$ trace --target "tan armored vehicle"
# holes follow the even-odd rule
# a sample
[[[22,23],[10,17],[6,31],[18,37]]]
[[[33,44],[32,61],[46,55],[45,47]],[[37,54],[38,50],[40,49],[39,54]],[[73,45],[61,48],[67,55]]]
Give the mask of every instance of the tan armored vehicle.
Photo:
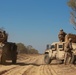
[[[50,48],[46,49],[45,53],[43,54],[45,54],[44,58],[44,62],[47,64],[50,64],[53,59],[54,61],[54,59],[62,61],[63,64],[64,58],[64,52],[65,46],[65,42],[68,41],[68,38],[71,37],[68,35],[66,35],[65,39],[67,41],[64,42],[55,42],[50,45]],[[76,58],[76,43],[72,43],[73,48],[72,53],[73,51],[72,56],[72,60],[73,62]],[[73,38],[72,36],[71,38]],[[69,37],[68,37],[68,36],[69,36]]]
[[[12,60],[12,63],[15,64],[17,59],[17,48],[16,44],[11,42],[7,42],[8,35],[7,34],[5,31],[0,31],[0,60],[2,64],[6,64],[6,60]]]

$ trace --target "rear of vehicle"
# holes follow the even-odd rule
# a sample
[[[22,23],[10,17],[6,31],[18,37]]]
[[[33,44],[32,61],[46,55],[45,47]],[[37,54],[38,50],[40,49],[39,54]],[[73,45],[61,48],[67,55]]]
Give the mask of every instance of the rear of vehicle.
[[[6,62],[6,60],[12,60],[12,63],[15,64],[17,59],[17,48],[16,44],[11,42],[7,42],[8,38],[8,34],[6,33],[7,32],[1,29],[0,32],[0,60],[2,64],[5,64]]]
[[[5,43],[5,44],[2,49],[1,59],[1,63],[4,64],[6,63],[6,60],[12,60],[12,63],[15,64],[17,59],[17,47],[15,43],[12,43],[9,42]]]

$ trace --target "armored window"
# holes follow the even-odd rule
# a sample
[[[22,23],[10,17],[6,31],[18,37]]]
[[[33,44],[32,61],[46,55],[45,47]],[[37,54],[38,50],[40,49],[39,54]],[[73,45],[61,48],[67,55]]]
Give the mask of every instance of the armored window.
[[[59,48],[63,48],[63,45],[59,45]]]
[[[54,48],[56,47],[53,45],[51,45],[51,49]]]

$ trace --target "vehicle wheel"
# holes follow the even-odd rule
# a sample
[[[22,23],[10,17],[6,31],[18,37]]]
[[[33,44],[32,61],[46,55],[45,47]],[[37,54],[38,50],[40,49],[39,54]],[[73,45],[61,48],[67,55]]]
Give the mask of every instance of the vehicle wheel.
[[[7,53],[8,49],[6,43],[3,47],[1,59],[1,63],[4,64],[6,64]]]
[[[16,64],[16,59],[14,60],[12,60],[12,64]]]
[[[1,56],[1,62],[2,64],[6,64],[6,61],[5,56]]]
[[[12,58],[12,64],[16,64],[17,58],[17,57],[16,53],[13,53]]]
[[[44,57],[44,61],[46,64],[50,64],[52,60],[51,59],[49,56],[50,55],[45,55]]]
[[[14,42],[13,44],[12,42],[12,50],[11,48],[12,56],[12,64],[16,64],[17,58],[17,53],[16,49],[17,51],[17,47]]]
[[[62,65],[64,62],[64,60],[62,60],[61,63]]]

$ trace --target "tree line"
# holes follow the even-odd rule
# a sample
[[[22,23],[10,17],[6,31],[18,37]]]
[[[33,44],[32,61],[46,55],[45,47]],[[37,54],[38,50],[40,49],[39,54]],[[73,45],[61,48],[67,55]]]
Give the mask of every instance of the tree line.
[[[31,54],[39,54],[38,50],[37,50],[30,45],[28,46],[26,46],[22,43],[17,43],[17,49],[18,53],[22,53]]]
[[[75,31],[76,29],[76,0],[68,0],[68,4],[67,2],[68,5],[71,9],[70,15],[71,15],[70,21],[74,26]]]

